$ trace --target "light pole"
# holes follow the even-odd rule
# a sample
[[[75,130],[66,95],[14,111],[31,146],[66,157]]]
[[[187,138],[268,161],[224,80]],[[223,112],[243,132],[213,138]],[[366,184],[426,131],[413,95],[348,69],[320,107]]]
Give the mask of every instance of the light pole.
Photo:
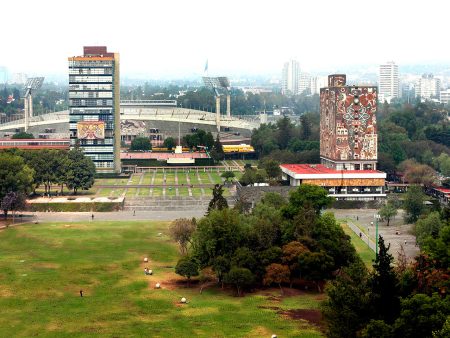
[[[375,220],[376,232],[375,245],[376,247],[375,246],[376,260],[378,257],[378,223],[379,215],[377,214],[375,214]]]

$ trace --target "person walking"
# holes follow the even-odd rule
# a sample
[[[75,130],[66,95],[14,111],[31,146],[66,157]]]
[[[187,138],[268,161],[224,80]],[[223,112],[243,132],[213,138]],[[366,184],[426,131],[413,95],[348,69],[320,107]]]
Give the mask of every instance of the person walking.
[[[79,293],[80,293],[80,297],[83,297],[83,290],[80,290]]]
[[[91,216],[92,222],[94,219],[94,214],[92,214]]]

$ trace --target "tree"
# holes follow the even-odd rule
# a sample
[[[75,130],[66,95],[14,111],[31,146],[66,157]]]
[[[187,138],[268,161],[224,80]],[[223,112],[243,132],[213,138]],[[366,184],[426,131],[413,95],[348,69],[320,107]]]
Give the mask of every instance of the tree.
[[[285,205],[286,204],[286,200],[284,197],[277,193],[270,192],[266,192],[261,199],[261,203],[266,207],[270,206],[276,208],[274,209],[279,209]]]
[[[34,135],[30,133],[24,132],[19,132],[15,134],[10,138],[15,139],[34,139]]]
[[[258,268],[260,267],[257,261],[255,256],[254,251],[246,247],[240,247],[235,251],[231,260],[231,265],[235,267],[246,268],[253,272],[253,273],[257,272]]]
[[[145,137],[137,137],[131,142],[131,146],[130,149],[134,151],[147,151],[152,149],[152,146],[150,141],[149,138]]]
[[[299,263],[298,258],[302,253],[309,251],[307,247],[299,242],[293,241],[282,247],[282,251],[283,255],[282,257],[282,261],[284,265],[288,266],[290,273],[290,287],[292,287],[293,278],[300,275],[300,267]]]
[[[379,214],[381,218],[387,221],[387,226],[389,226],[391,218],[395,217],[397,214],[397,209],[388,199],[387,203],[385,203],[379,211]]]
[[[433,333],[442,329],[450,312],[450,296],[442,299],[435,293],[431,297],[424,294],[415,294],[408,298],[402,300],[401,307],[401,312],[394,325],[394,330],[398,337],[412,338],[419,337],[432,337]]]
[[[26,196],[22,193],[21,193],[10,191],[5,195],[1,201],[0,206],[1,210],[3,210],[5,219],[7,218],[7,215],[8,211],[12,211],[13,215],[13,221],[14,223],[14,219],[15,211],[24,210],[26,206]]]
[[[425,196],[420,186],[410,186],[407,191],[405,195],[404,201],[405,217],[405,222],[412,223],[416,222],[419,217],[423,211],[424,207],[423,203],[425,199]]]
[[[388,253],[390,245],[385,246],[383,237],[379,236],[378,246],[379,250],[373,267],[374,269],[370,276],[368,285],[371,289],[370,299],[370,303],[373,313],[374,319],[384,320],[388,324],[392,324],[399,314],[400,308],[400,302],[398,286],[398,282],[392,263],[393,259],[392,255]]]
[[[292,218],[298,214],[299,210],[307,204],[310,204],[314,209],[317,215],[320,214],[321,210],[326,207],[330,206],[334,200],[334,198],[328,196],[328,192],[323,188],[319,186],[306,184],[302,184],[295,190],[291,191],[289,197],[289,201],[288,205],[283,208],[283,214],[288,218]]]
[[[334,266],[334,262],[333,257],[327,254],[323,251],[317,252],[305,252],[300,254],[298,258],[299,266],[302,272],[303,278],[311,280],[316,284],[316,286],[319,292],[322,292],[322,289],[320,285],[320,282],[330,277],[331,272]]]
[[[281,286],[281,283],[289,282],[290,278],[290,272],[289,268],[285,265],[277,264],[278,263],[273,263],[266,267],[266,273],[264,277],[263,283],[266,285],[269,285],[273,283],[279,284],[278,285],[283,295],[283,290]]]
[[[200,291],[198,292],[202,293],[203,289],[210,283],[215,282],[213,281],[217,280],[217,277],[212,267],[205,267],[205,268],[201,270],[199,276],[199,280],[201,284]]]
[[[175,147],[176,143],[174,138],[172,137],[167,137],[164,141],[163,145],[165,145],[163,146],[169,150],[171,150]]]
[[[221,174],[222,179],[223,178],[225,178],[226,181],[230,180],[228,179],[233,179],[235,176],[234,172],[230,171],[226,171]]]
[[[412,184],[423,184],[427,186],[433,185],[437,180],[436,173],[434,169],[427,165],[423,164],[416,164],[418,165],[408,167],[404,173],[405,181]]]
[[[213,147],[214,143],[214,138],[211,132],[208,131],[205,136],[204,139],[204,145],[209,149],[211,149]]]
[[[280,164],[278,161],[271,159],[267,159],[269,160],[263,161],[262,166],[263,168],[266,172],[269,178],[276,179],[281,177],[281,171]]]
[[[223,186],[219,184],[216,184],[213,189],[213,197],[209,203],[207,213],[210,213],[212,209],[213,210],[221,210],[225,208],[228,208],[228,204],[226,199],[223,196]]]
[[[221,286],[223,290],[224,277],[225,275],[229,270],[230,268],[229,260],[228,260],[222,256],[218,256],[213,259],[213,270],[216,274],[218,278],[219,283],[221,283]]]
[[[369,292],[367,284],[368,274],[367,269],[361,260],[357,259],[354,263],[349,266],[342,269],[335,280],[330,282],[326,288],[328,297],[323,304],[322,309],[323,316],[327,323],[328,329],[327,336],[334,338],[348,337],[349,338],[356,338],[358,333],[365,325],[369,320],[370,316],[369,305]]]
[[[80,149],[76,148],[70,150],[68,154],[67,173],[67,187],[72,190],[76,194],[79,189],[87,190],[94,185],[94,181],[95,171],[95,166],[91,159],[85,156]]]
[[[364,328],[361,334],[361,338],[393,338],[393,331],[392,327],[381,320],[371,320],[368,325]]]
[[[4,152],[0,153],[0,201],[5,197],[7,193],[11,192],[28,194],[32,189],[34,171],[26,165],[21,157]]]
[[[416,240],[420,247],[424,245],[426,240],[430,237],[433,238],[437,238],[439,234],[440,229],[442,228],[443,224],[440,217],[439,212],[432,212],[424,218],[420,218],[415,225],[415,232]]]
[[[235,286],[237,291],[237,295],[240,296],[242,291],[242,288],[244,288],[251,285],[254,281],[254,276],[250,270],[245,268],[232,267],[229,272],[225,275],[225,282],[231,284]]]
[[[191,277],[200,275],[198,270],[199,268],[197,261],[191,257],[186,256],[186,257],[181,258],[178,262],[175,268],[175,272],[180,275],[187,278],[188,282],[188,286],[190,286],[190,281]]]
[[[278,120],[276,125],[278,129],[276,139],[278,145],[280,149],[286,149],[289,142],[291,140],[294,127],[289,117],[285,116],[284,117]]]
[[[180,218],[173,221],[169,227],[169,233],[172,239],[179,244],[180,248],[181,255],[186,255],[188,250],[187,251],[187,246],[191,241],[192,236],[196,228],[196,224],[194,220],[184,218]]]
[[[242,219],[243,216],[235,210],[226,208],[221,210],[212,210],[207,216],[200,219],[197,225],[197,229],[194,234],[193,249],[193,253],[200,263],[201,268],[212,264],[218,276],[220,274],[216,268],[217,261],[220,256],[224,258],[228,265],[235,251],[244,244],[247,231]]]
[[[213,148],[210,153],[212,158],[216,161],[219,161],[224,159],[225,155],[222,144],[220,141],[219,134],[217,134],[217,136],[213,146]]]

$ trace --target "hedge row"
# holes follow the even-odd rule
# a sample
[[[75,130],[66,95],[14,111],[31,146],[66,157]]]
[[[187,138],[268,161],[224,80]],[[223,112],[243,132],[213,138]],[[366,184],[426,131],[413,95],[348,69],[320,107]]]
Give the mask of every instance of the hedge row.
[[[122,209],[123,205],[122,203],[112,202],[94,202],[92,203],[82,202],[80,203],[30,203],[28,208],[32,211],[39,212],[103,212],[118,211]]]

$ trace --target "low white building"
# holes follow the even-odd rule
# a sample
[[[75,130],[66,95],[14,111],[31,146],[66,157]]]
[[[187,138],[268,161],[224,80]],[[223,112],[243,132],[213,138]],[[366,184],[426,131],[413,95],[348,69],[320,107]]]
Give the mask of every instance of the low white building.
[[[386,173],[375,170],[336,170],[320,164],[283,164],[279,166],[281,167],[283,180],[288,180],[291,186],[299,186],[302,184],[308,184],[321,186],[329,192],[329,196],[335,197],[338,200],[362,200],[364,201],[382,199],[386,198],[385,187]]]

